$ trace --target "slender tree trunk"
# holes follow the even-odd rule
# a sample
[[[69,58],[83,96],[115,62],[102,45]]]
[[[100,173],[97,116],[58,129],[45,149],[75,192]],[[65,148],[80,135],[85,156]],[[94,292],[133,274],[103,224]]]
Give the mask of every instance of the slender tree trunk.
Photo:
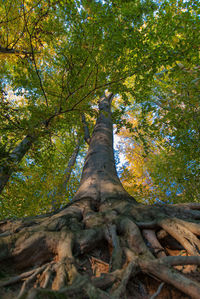
[[[67,185],[69,181],[73,168],[76,162],[77,157],[79,153],[80,145],[80,140],[79,140],[73,152],[68,164],[67,168],[65,170],[64,178],[63,183],[61,187],[61,190],[65,192],[67,187]]]
[[[14,220],[0,221],[0,263],[1,275],[5,277],[0,282],[0,298],[37,299],[72,298],[76,299],[105,298],[119,299],[124,298],[131,298],[144,299],[156,297],[160,298],[187,299],[192,298],[199,299],[200,289],[200,275],[198,269],[200,265],[200,204],[191,203],[176,205],[159,204],[150,206],[136,203],[126,192],[123,188],[116,173],[113,152],[112,124],[110,107],[112,95],[101,99],[99,105],[100,113],[91,140],[83,171],[79,188],[73,201],[59,211],[50,215]]]
[[[29,135],[27,135],[15,148],[9,155],[5,162],[1,163],[3,165],[0,165],[0,193],[2,192],[8,181],[13,172],[16,171],[16,168],[21,161],[22,159],[31,147],[36,138],[36,137]]]
[[[52,209],[54,210],[59,206],[60,200],[66,193],[67,185],[70,179],[71,174],[73,169],[76,162],[77,157],[79,152],[80,146],[80,139],[79,139],[75,148],[71,156],[66,169],[65,170],[64,174],[63,181],[58,187],[57,191],[54,192],[52,198],[53,196],[52,203]]]

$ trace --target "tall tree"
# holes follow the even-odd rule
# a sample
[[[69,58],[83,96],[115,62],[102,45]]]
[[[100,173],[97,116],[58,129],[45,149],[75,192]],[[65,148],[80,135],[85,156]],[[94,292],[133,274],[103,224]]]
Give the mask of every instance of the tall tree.
[[[180,201],[184,202],[191,201],[199,201],[199,145],[200,141],[199,136],[199,67],[196,63],[185,68],[183,64],[176,64],[172,69],[164,69],[155,75],[155,81],[148,99],[143,103],[137,103],[134,110],[129,110],[123,118],[128,120],[128,126],[119,132],[123,139],[121,144],[121,148],[128,162],[128,167],[124,168],[122,174],[124,183],[132,194],[136,193],[137,198],[141,192],[142,198],[152,200],[155,194],[154,200],[159,199],[163,201],[172,202]],[[133,163],[129,162],[133,159]],[[125,142],[126,146],[122,143]]]
[[[2,194],[7,196],[6,204],[13,205],[12,210],[26,202],[27,209],[22,209],[20,215],[33,215],[49,211],[49,198],[52,204],[51,195],[59,184],[74,148],[73,132],[79,132],[82,113],[92,119],[97,118],[91,138],[85,138],[89,144],[79,187],[72,201],[58,211],[43,215],[14,220],[1,220],[0,225],[0,249],[1,275],[5,278],[0,282],[1,290],[1,297],[15,296],[19,292],[18,298],[49,298],[64,297],[97,298],[145,297],[153,293],[154,298],[159,292],[163,298],[174,287],[172,294],[174,298],[183,297],[183,293],[194,298],[199,298],[200,288],[198,281],[200,220],[199,204],[164,205],[160,204],[150,206],[139,203],[125,191],[117,175],[113,151],[112,121],[123,124],[122,116],[126,109],[132,109],[135,102],[140,104],[143,109],[141,123],[148,134],[149,127],[145,124],[149,101],[154,106],[155,95],[168,95],[167,90],[159,88],[155,81],[158,73],[175,68],[182,62],[187,62],[192,69],[197,67],[199,17],[198,16],[198,4],[195,0],[186,1],[165,1],[157,3],[150,1],[112,1],[80,0],[72,1],[36,0],[24,1],[16,0],[11,7],[11,1],[4,1],[1,10],[3,17],[0,55],[3,57],[0,71],[1,77],[2,112],[1,117],[1,140],[2,166],[7,161],[11,170],[13,162],[9,157],[27,136],[37,136],[28,152],[20,156],[15,166],[16,174],[12,173],[8,187]],[[107,89],[124,100],[112,113],[111,106],[112,94],[106,94],[99,100],[100,95]],[[190,273],[184,276],[184,272],[189,270],[188,265],[192,265],[196,275]],[[175,95],[175,110],[180,107],[179,103],[180,97]],[[175,118],[167,114],[167,122]],[[19,37],[16,36],[16,24],[19,28]],[[23,186],[27,183],[26,195]],[[176,70],[172,81],[176,81]],[[176,120],[173,128],[178,128]],[[21,195],[15,203],[19,191]],[[170,89],[174,84],[170,80]],[[128,96],[134,98],[133,103]],[[167,283],[162,291],[163,283]],[[180,76],[180,81],[186,82]],[[19,171],[22,166],[24,171]],[[161,106],[165,107],[164,101]]]
[[[71,126],[76,126],[76,122],[72,124],[72,115],[88,108],[95,104],[96,96],[101,95],[105,88],[112,86],[112,91],[116,93],[122,93],[126,100],[125,93],[129,89],[124,84],[125,78],[135,75],[136,83],[143,82],[151,82],[153,74],[167,60],[170,64],[175,58],[170,51],[171,47],[171,39],[175,36],[170,34],[168,43],[165,43],[163,51],[167,54],[167,58],[162,56],[156,57],[160,50],[151,38],[151,33],[145,29],[145,22],[149,22],[153,30],[158,29],[158,34],[163,35],[160,29],[153,20],[153,13],[157,7],[152,1],[141,2],[125,1],[71,1],[61,2],[47,0],[39,1],[23,1],[15,0],[13,6],[11,1],[3,1],[1,8],[2,17],[1,22],[3,34],[0,41],[2,49],[8,49],[0,51],[0,57],[2,57],[1,73],[2,77],[2,88],[7,85],[13,90],[13,94],[22,96],[25,101],[24,106],[25,116],[20,118],[21,128],[15,145],[22,141],[27,135],[37,135],[35,131],[41,127],[39,136],[43,135],[49,129],[55,130],[57,126],[61,125],[64,116],[67,122],[70,117]],[[173,3],[173,13],[175,14],[177,7]],[[166,15],[170,15],[166,4]],[[18,34],[15,33],[18,27]],[[16,128],[12,131],[16,132]]]
[[[139,204],[124,190],[117,176],[113,156],[111,108],[111,95],[102,97],[99,103],[100,113],[94,129],[84,166],[80,185],[73,201],[59,212],[41,217],[28,218],[16,221],[1,221],[1,250],[2,274],[8,277],[1,281],[1,287],[9,287],[6,292],[2,292],[1,296],[7,296],[9,292],[16,294],[16,282],[21,289],[17,298],[55,298],[59,296],[68,297],[93,298],[97,296],[101,298],[121,298],[130,291],[132,296],[146,296],[155,289],[144,287],[144,283],[137,279],[131,289],[129,284],[138,273],[155,277],[159,280],[172,285],[180,291],[173,290],[174,299],[182,292],[194,298],[198,298],[200,291],[199,283],[183,275],[180,270],[175,270],[173,266],[182,265],[200,265],[199,253],[200,243],[197,236],[200,235],[200,226],[197,221],[200,217],[199,204],[190,204],[171,206],[164,205],[150,206]],[[166,256],[166,252],[171,252],[175,249],[180,250],[180,248],[192,256]],[[3,270],[11,260],[13,261],[15,276],[10,276],[7,269]],[[102,272],[107,274],[99,276]],[[171,242],[165,242],[171,238]],[[160,293],[163,284],[159,288]]]

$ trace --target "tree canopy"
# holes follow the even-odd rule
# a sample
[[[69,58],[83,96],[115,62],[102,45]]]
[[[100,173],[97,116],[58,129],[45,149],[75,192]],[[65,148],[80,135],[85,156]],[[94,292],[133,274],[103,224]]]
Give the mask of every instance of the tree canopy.
[[[199,32],[200,26],[198,1],[130,1],[97,1],[15,0],[1,1],[0,11],[1,19],[0,52],[1,100],[0,129],[1,137],[0,141],[1,171],[9,177],[1,196],[1,214],[5,217],[38,214],[52,210],[52,196],[56,194],[63,183],[68,164],[78,143],[80,147],[79,155],[68,184],[65,195],[60,196],[56,208],[62,205],[72,198],[78,184],[83,156],[87,146],[84,141],[84,127],[81,120],[84,113],[91,132],[97,113],[97,101],[106,89],[112,92],[116,98],[113,104],[113,119],[122,140],[127,140],[127,147],[123,147],[124,157],[133,165],[120,171],[125,186],[143,202],[168,201],[198,201],[199,197],[199,97]],[[29,138],[29,145],[20,157],[16,158],[16,151],[25,139]]]

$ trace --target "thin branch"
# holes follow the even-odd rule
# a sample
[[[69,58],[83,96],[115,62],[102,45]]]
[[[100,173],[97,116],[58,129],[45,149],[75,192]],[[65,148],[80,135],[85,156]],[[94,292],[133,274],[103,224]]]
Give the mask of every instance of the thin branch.
[[[71,93],[69,89],[69,94],[68,95],[65,99],[66,102],[69,98],[69,97],[73,95],[82,88],[84,87],[84,85],[80,85],[79,87],[72,92]]]
[[[45,124],[45,127],[49,127],[48,126],[51,120],[55,118],[55,117],[75,110],[80,111],[79,109],[75,109],[76,107],[77,106],[82,102],[88,97],[96,91],[96,90],[107,87],[108,86],[116,83],[125,79],[127,76],[119,79],[96,87],[91,90],[84,96],[78,101],[69,109],[63,110],[61,109],[51,116],[46,120],[41,123]],[[84,87],[84,85],[80,85],[77,89],[70,93],[65,100],[68,100],[69,97],[73,95],[79,90]],[[131,76],[135,73],[133,73],[129,75]]]
[[[89,55],[88,55],[82,65],[79,71],[78,71],[77,75],[78,77],[86,64],[89,57]]]
[[[96,62],[96,72],[95,85],[95,89],[97,87],[98,79],[98,64]]]
[[[46,104],[48,108],[48,102],[47,97],[45,91],[43,87],[42,81],[40,76],[39,73],[36,62],[35,57],[34,51],[32,43],[32,37],[30,31],[29,31],[27,22],[25,14],[24,5],[24,0],[23,0],[23,4],[24,20],[27,31],[29,35],[30,44],[31,48],[31,50],[33,61],[35,68],[36,73],[38,77],[41,89],[43,93],[46,103]]]
[[[14,18],[4,21],[0,21],[0,24],[7,23],[14,21],[17,19],[18,19],[24,16],[24,13],[22,13],[22,14]],[[33,6],[28,10],[30,11],[25,12],[25,15],[29,14],[31,11],[32,10],[39,5],[38,4],[40,4],[42,0],[38,0],[40,1],[37,3],[35,3],[37,4]]]
[[[164,282],[162,282],[159,286],[157,290],[150,298],[151,299],[155,299],[160,293],[164,285]]]
[[[10,49],[6,47],[6,48],[0,46],[0,54],[22,54],[26,55],[29,54],[29,55],[33,53],[30,52],[17,50],[13,48]]]
[[[88,145],[90,142],[90,134],[87,122],[86,121],[84,113],[82,115],[82,121],[84,129],[84,139]]]

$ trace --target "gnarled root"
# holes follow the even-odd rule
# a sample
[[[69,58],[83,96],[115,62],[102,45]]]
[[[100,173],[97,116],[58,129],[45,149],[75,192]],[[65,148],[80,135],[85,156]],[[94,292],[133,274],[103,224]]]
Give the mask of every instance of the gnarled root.
[[[10,260],[14,263],[17,272],[21,271],[24,264],[26,270],[0,282],[0,288],[10,286],[14,293],[20,288],[17,298],[55,298],[59,297],[84,298],[122,298],[126,292],[129,284],[139,273],[155,278],[159,282],[157,291],[151,289],[152,298],[162,293],[163,283],[170,285],[193,298],[199,298],[200,290],[200,284],[182,273],[180,266],[190,266],[199,278],[197,268],[200,264],[200,241],[198,237],[200,233],[200,223],[191,221],[194,219],[187,216],[195,214],[195,219],[198,219],[199,205],[194,211],[195,206],[189,205],[176,206],[170,216],[171,207],[154,206],[150,208],[140,205],[133,205],[129,202],[123,201],[114,201],[108,204],[106,202],[99,206],[99,211],[91,205],[89,200],[76,202],[55,215],[32,219],[31,225],[28,221],[24,223],[19,221],[13,225],[5,222],[0,223],[1,234],[0,239],[3,250],[2,261],[7,273],[6,262]],[[175,248],[178,256],[168,256]],[[188,256],[181,256],[181,251],[185,251]],[[15,227],[14,234],[10,229]],[[171,238],[172,242],[165,242]],[[98,271],[93,271],[95,267]]]

